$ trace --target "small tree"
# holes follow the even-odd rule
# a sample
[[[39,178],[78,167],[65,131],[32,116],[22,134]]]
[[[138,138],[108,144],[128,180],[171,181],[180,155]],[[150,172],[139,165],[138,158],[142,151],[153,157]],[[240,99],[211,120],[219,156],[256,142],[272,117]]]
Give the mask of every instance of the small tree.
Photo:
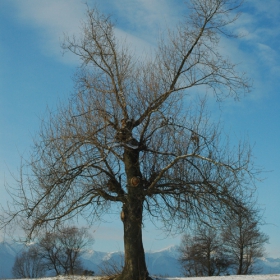
[[[218,231],[215,229],[205,225],[196,228],[192,235],[187,234],[183,235],[180,247],[180,251],[181,255],[180,260],[184,269],[184,274],[189,277],[196,276],[215,276],[222,275],[226,274],[230,266],[230,262],[227,258],[226,254],[224,254],[224,248]]]
[[[83,252],[92,242],[92,237],[88,234],[86,229],[84,228],[79,229],[75,227],[65,227],[54,233],[52,232],[47,232],[39,239],[38,246],[41,256],[44,261],[44,263],[49,270],[55,270],[57,276],[62,274],[67,275],[81,274],[84,270],[80,261],[80,257]]]
[[[260,218],[257,211],[251,207],[246,208],[240,207],[233,212],[227,218],[225,227],[223,228],[222,235],[223,242],[225,246],[226,251],[234,269],[237,275],[241,275],[252,274],[258,272],[258,268],[256,264],[256,259],[264,256],[264,246],[268,241],[268,236],[260,231],[259,224],[260,226]]]
[[[22,252],[17,256],[16,257],[12,270],[13,276],[16,278],[39,278],[45,276],[46,269],[40,254],[37,246],[36,245],[32,246],[26,250]]]

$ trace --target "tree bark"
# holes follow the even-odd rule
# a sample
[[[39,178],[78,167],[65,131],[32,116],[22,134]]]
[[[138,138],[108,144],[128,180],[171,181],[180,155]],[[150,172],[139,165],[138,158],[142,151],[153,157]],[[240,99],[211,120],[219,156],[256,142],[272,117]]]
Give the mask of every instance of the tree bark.
[[[124,215],[123,219],[124,231],[124,248],[125,254],[124,267],[122,273],[115,279],[122,280],[133,280],[131,279],[140,280],[146,280],[150,279],[147,269],[145,259],[145,255],[142,240],[142,220],[143,202],[133,198],[128,203],[123,206],[123,211]]]
[[[243,273],[243,247],[240,248],[239,264],[238,268],[237,275],[242,275]]]
[[[143,193],[143,186],[141,180],[142,175],[141,174],[139,160],[139,150],[126,148],[124,152],[124,160],[127,179],[127,196],[125,201],[123,204],[122,218],[124,229],[124,267],[122,273],[115,279],[120,280],[148,280],[150,279],[145,260],[145,256],[142,239],[142,229],[143,207],[144,196]],[[136,182],[139,180],[138,184],[135,184],[135,180]]]

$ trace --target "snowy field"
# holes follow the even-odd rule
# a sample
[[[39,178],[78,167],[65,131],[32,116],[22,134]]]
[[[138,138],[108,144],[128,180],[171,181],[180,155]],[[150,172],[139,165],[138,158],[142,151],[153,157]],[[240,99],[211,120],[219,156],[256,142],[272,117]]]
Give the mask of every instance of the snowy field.
[[[163,278],[155,276],[152,276],[154,280],[280,280],[280,274],[269,274],[267,275],[254,275],[238,276],[234,275],[230,276],[223,276],[203,277],[189,277],[185,278],[183,277],[179,277]],[[39,280],[99,280],[103,277],[89,277],[79,276],[71,277],[67,276],[69,277],[58,277],[46,278],[36,279]]]
[[[204,277],[197,277],[179,278],[153,278],[156,280],[203,280],[227,280],[280,280],[280,274],[272,274],[270,275],[258,275],[240,276],[222,276]]]

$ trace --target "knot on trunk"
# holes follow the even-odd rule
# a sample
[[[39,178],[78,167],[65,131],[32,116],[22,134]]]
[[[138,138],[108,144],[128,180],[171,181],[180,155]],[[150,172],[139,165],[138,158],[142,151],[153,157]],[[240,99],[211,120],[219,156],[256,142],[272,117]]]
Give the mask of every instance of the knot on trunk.
[[[130,184],[135,187],[137,187],[139,184],[141,180],[139,176],[135,176],[137,177],[132,177],[130,180]]]
[[[123,210],[122,210],[120,214],[121,221],[124,222],[125,218],[125,214]]]

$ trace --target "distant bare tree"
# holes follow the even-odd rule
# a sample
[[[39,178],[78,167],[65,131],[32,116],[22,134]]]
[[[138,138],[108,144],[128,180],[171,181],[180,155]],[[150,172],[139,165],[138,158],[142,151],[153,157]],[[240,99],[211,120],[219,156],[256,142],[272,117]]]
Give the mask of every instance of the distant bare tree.
[[[37,247],[32,245],[29,249],[25,250],[18,255],[15,260],[12,270],[13,276],[16,278],[39,278],[45,276],[46,269],[45,268],[42,258],[41,258]]]
[[[265,251],[264,246],[268,241],[268,237],[266,234],[262,233],[259,227],[260,225],[260,218],[256,209],[255,211],[252,207],[246,208],[248,209],[239,208],[229,216],[226,221],[226,225],[223,230],[222,234],[223,242],[225,246],[225,251],[226,251],[234,269],[236,274],[241,275],[251,274],[259,272],[259,269],[256,263],[257,259],[263,257]]]
[[[81,58],[81,66],[76,77],[76,93],[67,104],[58,108],[55,114],[50,113],[49,119],[43,122],[30,159],[23,167],[18,189],[9,189],[14,199],[3,224],[17,219],[31,236],[37,228],[47,224],[54,227],[61,222],[81,214],[91,221],[109,212],[113,205],[122,209],[121,214],[124,230],[124,242],[125,258],[123,272],[115,279],[150,279],[146,265],[142,239],[143,215],[160,220],[167,229],[177,226],[182,228],[194,219],[199,219],[225,211],[230,207],[241,204],[255,176],[251,163],[250,146],[241,143],[234,148],[224,141],[218,126],[212,123],[205,112],[205,103],[201,102],[194,106],[190,99],[198,87],[220,100],[228,96],[238,97],[250,89],[244,73],[238,73],[234,64],[220,54],[219,41],[221,36],[231,36],[228,26],[237,18],[234,13],[243,1],[235,0],[189,0],[189,13],[177,28],[159,42],[158,49],[150,56],[143,59],[130,51],[124,40],[117,38],[111,20],[97,11],[88,9],[86,22],[82,26],[81,38],[66,38],[63,47]]]
[[[45,266],[50,270],[55,270],[56,275],[70,275],[79,274],[83,273],[83,268],[81,263],[80,258],[85,249],[89,248],[92,243],[92,237],[88,233],[86,229],[84,228],[79,229],[75,227],[65,227],[54,233],[50,232],[46,232],[43,236],[39,238],[38,247],[41,257],[44,261]]]
[[[224,247],[220,235],[219,231],[215,229],[205,225],[203,226],[198,226],[191,235],[187,234],[183,235],[180,247],[180,261],[184,269],[184,274],[189,277],[196,276],[213,276],[226,275],[230,266],[230,262],[227,258],[227,256],[224,252]]]

